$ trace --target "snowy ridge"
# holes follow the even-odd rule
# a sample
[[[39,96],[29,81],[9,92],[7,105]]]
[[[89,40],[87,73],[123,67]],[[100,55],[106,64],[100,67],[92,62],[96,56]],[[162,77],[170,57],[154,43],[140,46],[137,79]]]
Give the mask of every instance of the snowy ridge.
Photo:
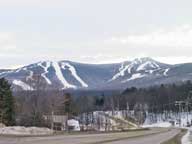
[[[25,83],[20,80],[14,80],[13,83],[14,84],[22,88],[22,89],[27,91],[28,90],[34,90],[32,87]]]
[[[119,72],[112,77],[113,78],[109,80],[109,82],[113,81],[119,78],[120,77],[121,77],[125,76],[126,72],[129,74],[134,74],[131,78],[124,81],[128,81],[140,78],[145,76],[147,75],[141,75],[143,74],[139,75],[138,72],[140,71],[144,71],[150,73],[148,74],[152,74],[155,71],[161,69],[161,67],[156,63],[157,62],[149,58],[138,58],[132,61],[132,62],[125,66],[124,67],[124,62],[119,69]]]
[[[110,80],[108,81],[112,81],[115,80],[120,77],[125,76],[125,74],[127,71],[129,75],[130,74],[132,73],[132,69],[140,62],[143,62],[139,59],[137,59],[133,61],[132,62],[125,66],[124,65],[126,64],[122,63],[122,64],[120,68],[119,67],[119,72],[113,76],[114,77]]]
[[[52,64],[55,70],[56,75],[57,77],[63,85],[64,86],[63,89],[70,88],[74,88],[72,89],[78,88],[74,85],[72,85],[67,82],[63,75],[60,67],[58,63],[57,62],[53,62]]]
[[[49,85],[53,84],[52,83],[47,77],[46,74],[49,72],[48,69],[51,65],[51,62],[46,62],[46,66],[45,66],[40,62],[38,65],[44,69],[44,73],[41,74],[42,77],[46,80]]]
[[[69,69],[71,73],[77,81],[81,83],[82,87],[86,87],[87,89],[88,85],[88,84],[83,81],[78,75],[76,70],[73,66],[68,63],[63,62],[61,67],[64,69]]]
[[[156,63],[149,61],[146,62],[140,65],[137,69],[137,71],[146,70],[146,68],[150,67],[151,68],[155,68],[153,69],[159,68],[159,64],[158,66]]]
[[[129,74],[131,74],[131,70],[133,66],[134,65],[130,64],[124,67],[124,65],[123,63],[119,69],[119,72],[115,75],[112,77],[113,78],[109,80],[109,82],[115,80],[120,77],[124,76],[126,71],[128,71]]]

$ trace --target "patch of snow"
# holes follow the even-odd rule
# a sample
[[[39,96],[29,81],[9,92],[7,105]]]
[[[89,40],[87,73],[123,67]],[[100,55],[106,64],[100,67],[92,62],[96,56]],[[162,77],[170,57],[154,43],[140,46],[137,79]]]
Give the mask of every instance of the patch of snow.
[[[80,82],[83,87],[88,87],[88,84],[83,81],[78,75],[76,70],[73,66],[68,63],[62,63],[62,67],[63,69],[67,69],[68,66],[68,68],[71,72],[71,73],[78,82]]]
[[[181,113],[173,112],[166,113],[168,112],[159,114],[151,113],[147,113],[147,116],[145,120],[144,125],[151,125],[156,123],[169,122],[170,122],[176,127],[186,128],[189,123],[191,122],[192,118],[191,111],[190,113],[184,112]]]
[[[19,68],[15,70],[15,73],[17,73],[23,68]]]
[[[49,135],[53,134],[53,131],[47,128],[30,127],[23,127],[19,126],[15,126],[13,127],[8,127],[0,128],[0,135],[15,135],[28,136],[32,136],[45,135]]]
[[[165,69],[165,70],[163,74],[165,76],[169,75],[168,74],[168,70],[169,72],[170,68],[169,68]]]
[[[123,81],[123,83],[137,79],[139,79],[145,77],[147,75],[143,75],[139,73],[135,73],[137,74],[133,74],[131,77],[131,78],[128,79]]]
[[[122,63],[120,69],[119,67],[119,71],[123,70],[124,68],[124,63]]]
[[[190,137],[190,130],[188,130],[187,134],[182,137],[181,142],[183,144],[191,144],[189,137]]]
[[[27,82],[29,80],[33,80],[33,71],[29,70],[26,70],[29,72],[29,76],[26,77]]]
[[[140,65],[137,69],[137,71],[145,70],[146,68],[147,67],[154,68],[152,69],[159,68],[159,64],[158,66],[156,63],[149,61],[146,62]]]
[[[56,75],[59,80],[60,80],[64,87],[63,89],[70,88],[74,88],[75,90],[76,86],[74,85],[72,85],[67,82],[63,75],[60,67],[58,63],[57,62],[53,62],[52,64],[55,70]]]
[[[46,66],[45,66],[40,62],[38,65],[44,69],[44,73],[41,74],[41,75],[46,81],[50,86],[52,83],[49,78],[47,78],[46,74],[49,72],[48,69],[51,65],[51,63],[50,62],[46,62]]]
[[[133,67],[133,65],[129,66],[127,68],[128,73],[131,74],[131,70]]]
[[[142,58],[138,58],[138,60],[141,64],[142,62]]]
[[[146,62],[142,64],[137,68],[136,72],[137,71],[145,70],[145,68],[149,65],[151,65],[151,62]]]
[[[149,72],[151,74],[155,71],[157,70],[149,70],[145,72]]]
[[[160,67],[157,63],[153,62],[153,66],[154,64],[156,68],[160,68]]]
[[[168,122],[159,122],[157,123],[146,125],[141,126],[144,128],[158,127],[167,128],[172,126],[172,124]]]
[[[28,90],[34,90],[32,87],[20,80],[13,80],[13,84],[14,84],[22,88],[22,89],[27,91]]]
[[[33,80],[33,71],[29,70],[27,67],[23,67],[18,69],[15,71],[17,73],[22,70],[29,72],[29,76],[26,77],[26,81],[31,80]]]
[[[109,80],[109,82],[115,80],[120,77],[125,75],[126,70],[130,75],[131,73],[131,69],[133,68],[134,64],[135,63],[130,63],[132,64],[129,64],[126,66],[125,67],[123,63],[120,68],[118,73],[113,76],[112,79]]]

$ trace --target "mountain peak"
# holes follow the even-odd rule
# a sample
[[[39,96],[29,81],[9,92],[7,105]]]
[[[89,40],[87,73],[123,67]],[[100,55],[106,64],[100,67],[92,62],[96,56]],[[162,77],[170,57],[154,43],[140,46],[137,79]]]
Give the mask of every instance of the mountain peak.
[[[142,58],[137,58],[132,61],[134,61],[142,63],[145,62],[149,61],[154,62],[155,62],[155,60],[149,57],[140,57]]]

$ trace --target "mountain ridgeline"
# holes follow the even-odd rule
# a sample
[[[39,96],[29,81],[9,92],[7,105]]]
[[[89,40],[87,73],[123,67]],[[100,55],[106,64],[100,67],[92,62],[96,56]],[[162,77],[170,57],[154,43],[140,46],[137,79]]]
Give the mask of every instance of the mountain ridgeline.
[[[136,87],[140,88],[163,84],[177,83],[181,83],[188,80],[192,80],[192,63],[181,64],[171,65],[159,62],[154,60],[150,58],[139,58],[132,61],[126,61],[121,63],[103,64],[90,64],[78,63],[70,61],[58,61],[60,62],[44,61],[40,62],[29,65],[13,70],[0,70],[0,78],[4,77],[12,84],[12,88],[14,91],[29,90],[39,90],[37,89],[46,90],[115,90],[123,90],[129,87]]]

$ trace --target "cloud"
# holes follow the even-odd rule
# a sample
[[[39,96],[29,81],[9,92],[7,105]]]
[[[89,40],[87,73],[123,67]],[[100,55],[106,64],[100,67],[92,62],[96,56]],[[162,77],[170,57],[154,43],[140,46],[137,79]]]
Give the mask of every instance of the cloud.
[[[17,49],[16,48],[16,37],[14,33],[8,32],[0,32],[0,53],[2,53],[6,51],[9,52],[11,50]]]
[[[121,37],[112,37],[110,41],[111,43],[127,45],[140,46],[147,46],[152,47],[150,46],[163,47],[183,47],[187,48],[192,47],[192,25],[183,25],[178,27],[177,27],[167,30],[158,30],[150,33],[134,35],[130,35]]]
[[[71,6],[73,2],[73,6],[75,2],[68,1],[64,0],[53,0],[55,1],[51,0],[0,0],[0,7],[25,7],[23,8],[28,7],[39,7],[44,8],[51,7],[51,8],[56,7],[60,7],[70,4]]]
[[[158,61],[170,64],[174,64],[187,63],[191,63],[192,61],[192,57],[184,56],[174,56],[176,57],[171,56],[169,57],[154,57],[154,59],[158,60]]]

